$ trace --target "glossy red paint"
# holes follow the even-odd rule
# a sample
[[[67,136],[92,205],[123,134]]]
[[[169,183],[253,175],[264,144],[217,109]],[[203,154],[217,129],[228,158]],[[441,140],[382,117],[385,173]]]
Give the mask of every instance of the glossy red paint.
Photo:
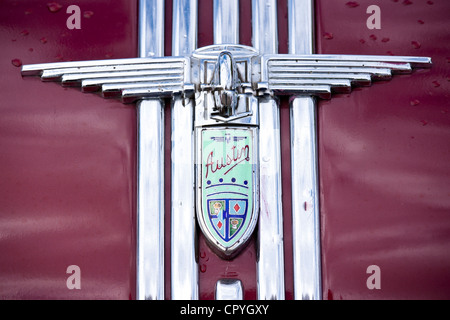
[[[319,102],[319,140],[323,276],[323,296],[330,299],[450,299],[450,138],[449,69],[450,36],[448,29],[450,5],[449,1],[383,1],[361,0],[350,6],[346,0],[332,1],[316,1],[317,17],[317,53],[414,55],[433,57],[432,69],[415,71],[412,75],[396,76],[391,81],[374,83],[371,88],[356,89],[351,95],[336,95],[333,100]],[[369,30],[366,26],[366,7],[375,3],[381,8],[381,30]],[[366,272],[369,265],[379,265],[381,273],[381,290],[369,290],[365,284],[369,276]]]
[[[105,100],[95,95],[82,94],[78,89],[65,89],[54,83],[43,83],[36,78],[21,78],[19,64],[26,64],[61,61],[135,57],[137,50],[137,7],[135,1],[75,1],[0,1],[0,41],[2,45],[0,52],[0,148],[0,299],[133,299],[135,295],[135,183],[136,115],[134,106],[126,106],[118,101]],[[81,30],[70,30],[66,27],[67,7],[76,3],[82,11]],[[81,270],[81,290],[69,290],[66,285],[68,265],[78,265]]]

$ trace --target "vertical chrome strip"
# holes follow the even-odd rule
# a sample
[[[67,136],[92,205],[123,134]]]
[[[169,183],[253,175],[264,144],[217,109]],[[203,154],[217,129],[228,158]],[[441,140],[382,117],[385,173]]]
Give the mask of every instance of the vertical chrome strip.
[[[316,107],[314,97],[296,97],[291,103],[290,109],[291,113],[291,155],[292,205],[294,281],[294,299],[322,299],[321,280],[320,234],[319,209],[318,164],[316,122]],[[289,0],[288,4],[289,12],[289,54],[313,54],[314,49],[313,20],[313,0]]]
[[[160,0],[139,0],[139,56],[141,57],[164,56],[164,1]]]
[[[273,0],[252,0],[252,26],[253,30],[252,35],[252,42],[254,47],[258,50],[260,54],[274,54],[278,53],[278,39],[277,16],[277,1]]]
[[[194,184],[195,180],[194,173],[194,137],[193,133],[194,109],[194,104],[191,99],[184,105],[181,97],[175,97],[172,103],[172,177],[171,183],[172,201],[171,224],[171,294],[173,300],[193,300],[199,298],[198,279],[198,265],[196,259],[196,228]],[[197,41],[197,0],[174,0],[173,7],[173,35],[172,52],[173,56],[189,55],[196,49]]]
[[[314,54],[314,6],[313,4],[314,0],[288,0],[288,16],[289,36],[288,40],[289,42],[289,53],[294,54]]]
[[[164,136],[163,103],[159,100],[143,100],[137,103],[138,115],[138,178],[137,239],[137,299],[142,300],[164,299],[164,203],[163,199],[164,179]]]
[[[137,212],[137,299],[141,300],[148,299],[164,299],[164,200],[163,196],[164,186],[164,106],[161,100],[143,100],[137,103],[138,129],[137,135],[138,143],[138,160],[137,169],[138,173]],[[150,1],[140,0],[139,5],[139,50],[140,57],[146,57],[150,55],[163,55],[163,45],[164,33],[163,20],[164,2],[157,0]],[[159,15],[159,19],[154,22],[154,17]]]
[[[173,0],[173,13],[172,26],[173,30],[172,37],[172,56],[187,56],[191,54],[193,50],[195,50],[197,46],[197,25],[198,5],[197,0]]]
[[[214,0],[214,11],[213,15],[214,27],[214,44],[239,44],[239,0],[229,0],[225,1],[221,0]]]
[[[284,273],[283,230],[282,208],[281,201],[281,161],[280,138],[279,111],[276,99],[268,97],[260,99],[260,203],[259,232],[257,271],[257,299],[285,299]],[[278,49],[276,0],[252,0],[253,36],[253,45],[262,54],[276,54]]]

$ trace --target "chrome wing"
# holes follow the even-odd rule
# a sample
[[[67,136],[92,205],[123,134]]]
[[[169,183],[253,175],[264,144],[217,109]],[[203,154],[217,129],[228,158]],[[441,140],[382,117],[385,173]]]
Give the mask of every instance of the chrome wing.
[[[179,57],[163,57],[159,58],[144,58],[118,59],[91,61],[48,63],[43,64],[23,65],[22,70],[22,76],[40,76],[42,81],[57,81],[67,87],[81,87],[82,92],[92,92],[101,91],[102,96],[106,98],[120,98],[125,103],[132,103],[140,99],[166,97],[177,95],[185,95],[193,93],[193,85],[190,85],[190,67],[189,58]]]
[[[350,93],[353,86],[370,86],[373,80],[389,80],[394,74],[407,74],[412,72],[413,68],[430,68],[432,58],[424,57],[374,56],[340,55],[304,55],[276,54],[257,57],[258,61],[252,65],[254,69],[252,88],[260,95],[267,94],[274,95],[313,95],[325,99],[330,99],[333,93]],[[159,57],[157,58],[141,58],[52,63],[28,65],[22,67],[22,76],[40,76],[42,81],[60,81],[63,86],[70,87],[79,86],[83,92],[92,92],[101,91],[102,96],[106,98],[120,98],[125,103],[132,103],[139,99],[171,97],[178,95],[190,97],[194,94],[195,84],[203,84],[203,79],[190,79],[199,73],[190,69],[190,57]]]
[[[378,56],[336,55],[279,55],[266,55],[262,57],[261,68],[261,81],[258,85],[258,90],[283,95],[314,95],[324,99],[330,99],[332,93],[350,93],[352,86],[370,86],[373,80],[389,80],[395,74],[406,74],[411,73],[413,68],[431,68],[431,58],[424,57]]]

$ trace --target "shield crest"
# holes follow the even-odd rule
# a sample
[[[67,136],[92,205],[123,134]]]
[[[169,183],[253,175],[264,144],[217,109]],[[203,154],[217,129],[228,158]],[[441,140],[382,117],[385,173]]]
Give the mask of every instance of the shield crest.
[[[256,139],[257,135],[257,128],[246,127],[240,128],[224,127],[216,128],[200,129],[197,136],[199,155],[198,162],[197,215],[200,226],[209,243],[221,257],[231,258],[241,249],[250,237],[255,227],[259,208],[257,195],[258,188],[257,147]]]

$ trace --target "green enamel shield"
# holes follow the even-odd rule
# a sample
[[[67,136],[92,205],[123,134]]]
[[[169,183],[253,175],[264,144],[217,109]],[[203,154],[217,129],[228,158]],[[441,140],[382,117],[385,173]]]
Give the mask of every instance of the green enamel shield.
[[[201,227],[209,242],[227,256],[233,253],[246,242],[253,231],[256,222],[255,205],[255,196],[257,189],[257,176],[256,171],[257,155],[255,139],[257,129],[249,128],[222,128],[216,129],[201,130],[199,140],[201,146],[200,181],[201,186],[197,196],[201,198],[198,202],[202,208],[197,212]]]

